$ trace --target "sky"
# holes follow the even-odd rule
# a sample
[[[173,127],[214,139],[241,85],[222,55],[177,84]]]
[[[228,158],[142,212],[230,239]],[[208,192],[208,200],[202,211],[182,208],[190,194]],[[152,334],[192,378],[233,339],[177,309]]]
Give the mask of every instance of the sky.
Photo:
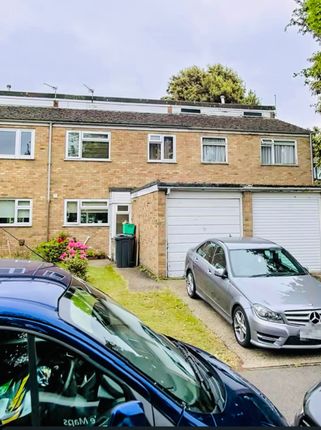
[[[89,94],[83,83],[94,89],[96,96],[148,98],[160,98],[165,95],[169,78],[182,69],[194,65],[205,67],[210,64],[220,63],[235,70],[243,80],[248,89],[253,89],[265,105],[274,105],[276,96],[277,117],[285,121],[308,128],[321,124],[321,115],[314,112],[315,100],[301,78],[293,75],[308,65],[307,59],[319,48],[311,36],[298,34],[296,27],[285,30],[296,4],[294,0],[0,0],[0,89],[4,91],[9,83],[15,91],[49,92],[45,82],[58,87],[58,92],[68,94]]]

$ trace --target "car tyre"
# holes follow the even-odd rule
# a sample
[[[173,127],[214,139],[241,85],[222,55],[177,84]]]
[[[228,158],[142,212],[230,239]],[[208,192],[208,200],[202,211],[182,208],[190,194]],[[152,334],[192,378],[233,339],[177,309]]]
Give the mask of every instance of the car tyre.
[[[197,297],[195,280],[193,275],[191,271],[188,271],[186,277],[186,287],[187,293],[190,298],[196,299]]]
[[[233,314],[233,328],[235,337],[237,341],[242,347],[247,348],[251,347],[251,337],[250,328],[247,317],[245,313],[245,312],[241,306],[237,306],[234,311]]]

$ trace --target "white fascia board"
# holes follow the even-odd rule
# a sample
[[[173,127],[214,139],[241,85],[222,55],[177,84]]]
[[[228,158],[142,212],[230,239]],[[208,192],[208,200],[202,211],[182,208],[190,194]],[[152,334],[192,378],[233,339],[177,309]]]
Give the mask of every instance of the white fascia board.
[[[159,191],[158,190],[158,185],[156,184],[149,187],[136,191],[135,191],[131,193],[131,197],[132,199],[146,195],[151,193]]]

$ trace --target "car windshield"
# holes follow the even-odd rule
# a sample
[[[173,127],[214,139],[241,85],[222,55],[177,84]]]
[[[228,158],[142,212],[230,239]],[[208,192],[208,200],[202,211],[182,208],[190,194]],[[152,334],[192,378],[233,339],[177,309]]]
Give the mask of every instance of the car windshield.
[[[305,275],[306,273],[304,269],[288,252],[281,248],[266,248],[264,249],[235,249],[229,251],[231,268],[234,277],[258,277],[281,276],[288,276]]]
[[[59,315],[63,319],[95,339],[99,342],[115,352],[150,378],[154,384],[158,386],[172,397],[174,397],[193,411],[210,412],[214,409],[213,393],[205,389],[198,371],[194,371],[193,363],[185,357],[183,352],[165,337],[154,332],[136,317],[116,303],[111,299],[83,282],[74,279],[72,284],[59,301]]]

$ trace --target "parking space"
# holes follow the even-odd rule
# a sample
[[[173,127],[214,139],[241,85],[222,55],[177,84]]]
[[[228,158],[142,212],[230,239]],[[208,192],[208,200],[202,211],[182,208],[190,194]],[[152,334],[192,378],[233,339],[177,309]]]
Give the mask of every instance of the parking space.
[[[194,300],[188,297],[186,293],[184,280],[169,280],[162,283],[170,288],[189,306],[193,313],[211,329],[225,343],[226,347],[237,354],[240,358],[244,369],[260,368],[278,366],[298,366],[308,364],[321,364],[321,350],[271,350],[255,348],[245,349],[238,345],[235,339],[232,328],[221,316],[214,311],[212,307],[200,299]]]

